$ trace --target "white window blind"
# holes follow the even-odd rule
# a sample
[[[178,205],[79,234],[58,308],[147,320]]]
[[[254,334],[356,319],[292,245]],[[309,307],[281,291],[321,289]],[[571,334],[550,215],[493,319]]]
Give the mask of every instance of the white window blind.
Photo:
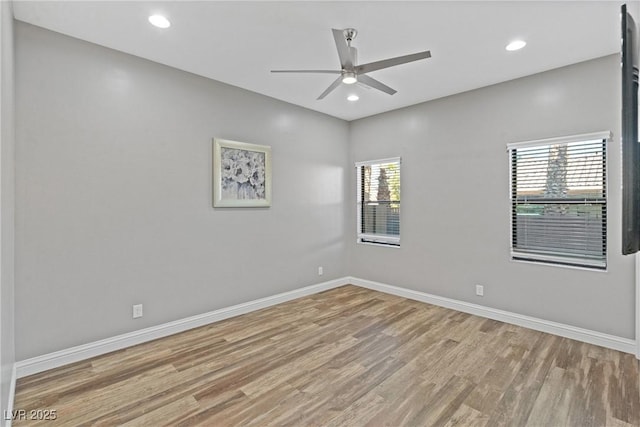
[[[374,243],[395,246],[400,246],[400,170],[401,164],[400,157],[380,160],[356,163],[357,179],[357,203],[358,241],[364,243]]]
[[[607,254],[607,197],[606,142],[610,135],[607,131],[600,133],[513,144],[509,145],[511,177],[511,253],[513,259],[605,269]]]

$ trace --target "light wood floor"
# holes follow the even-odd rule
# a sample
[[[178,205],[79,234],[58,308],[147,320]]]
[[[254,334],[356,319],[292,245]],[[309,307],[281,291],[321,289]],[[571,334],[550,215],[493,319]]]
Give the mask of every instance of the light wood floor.
[[[631,355],[352,286],[346,286],[19,380],[15,409],[56,409],[58,420],[40,423],[46,425],[243,426],[287,425],[300,426],[503,426],[640,426],[639,362]],[[39,423],[15,421],[14,426],[35,425]]]

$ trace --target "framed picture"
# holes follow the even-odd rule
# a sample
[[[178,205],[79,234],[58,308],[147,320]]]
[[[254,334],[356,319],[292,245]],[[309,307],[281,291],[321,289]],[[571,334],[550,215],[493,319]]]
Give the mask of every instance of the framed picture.
[[[214,138],[213,143],[213,207],[269,207],[271,202],[271,147]]]

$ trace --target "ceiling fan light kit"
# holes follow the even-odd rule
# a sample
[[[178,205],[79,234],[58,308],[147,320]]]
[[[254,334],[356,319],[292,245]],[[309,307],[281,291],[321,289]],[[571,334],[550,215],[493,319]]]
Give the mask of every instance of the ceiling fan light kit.
[[[357,82],[357,78],[354,72],[347,72],[345,71],[342,75],[342,82],[346,84],[353,84]]]
[[[316,99],[321,100],[334,90],[342,83],[351,85],[356,83],[382,91],[390,95],[394,95],[397,91],[377,80],[367,75],[367,73],[419,60],[426,59],[432,57],[429,50],[359,65],[357,63],[357,48],[350,46],[357,34],[357,30],[352,28],[342,29],[332,29],[340,63],[341,70],[272,70],[271,73],[296,73],[339,74],[338,78]]]

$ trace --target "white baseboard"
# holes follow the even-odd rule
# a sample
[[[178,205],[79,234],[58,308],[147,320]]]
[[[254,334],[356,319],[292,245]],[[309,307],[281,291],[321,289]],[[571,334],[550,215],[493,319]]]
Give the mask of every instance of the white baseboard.
[[[417,291],[354,277],[349,277],[349,282],[354,285],[386,293],[455,310],[520,326],[539,331],[572,339],[632,354],[636,354],[636,344],[635,340],[620,337],[559,323],[501,310]]]
[[[348,284],[347,278],[340,278],[267,297],[229,307],[132,332],[32,358],[16,362],[16,368],[17,378],[20,378],[118,350],[209,324],[218,321],[233,317],[320,292]]]
[[[632,354],[636,353],[636,341],[628,339],[510,312],[429,294],[422,292],[353,277],[345,277],[225,308],[133,332],[16,362],[11,394],[15,388],[15,379],[20,378],[146,342],[226,319],[341,286],[350,284],[467,313],[504,322]]]
[[[12,419],[11,415],[13,412],[14,407],[15,393],[17,378],[17,372],[16,365],[14,362],[12,369],[8,399],[6,412],[3,414],[4,422],[4,427],[12,427]]]

